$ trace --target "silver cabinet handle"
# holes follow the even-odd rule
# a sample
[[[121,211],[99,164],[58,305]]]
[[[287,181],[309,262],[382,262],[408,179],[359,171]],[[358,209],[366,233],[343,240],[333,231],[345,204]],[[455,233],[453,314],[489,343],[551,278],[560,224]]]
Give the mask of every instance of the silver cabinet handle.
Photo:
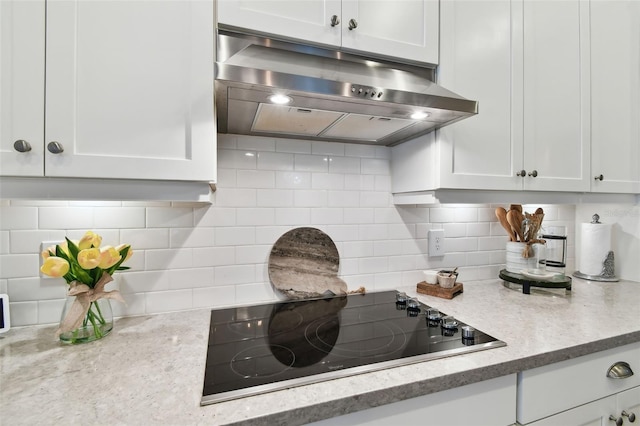
[[[516,173],[516,176],[521,177],[525,177],[526,175],[526,169],[525,171],[524,169]]]
[[[610,415],[609,418],[609,420],[614,421],[616,426],[622,426],[624,422],[621,416],[617,418],[612,415]]]
[[[47,147],[48,151],[54,154],[59,154],[63,152],[64,150],[63,146],[59,142],[53,141],[48,143]]]
[[[527,175],[533,177],[534,177],[534,178],[538,176],[538,174],[537,170],[533,170],[532,172]]]
[[[593,178],[596,180],[603,181],[604,178],[602,174],[598,175]]]
[[[630,377],[634,374],[629,364],[625,362],[619,361],[612,365],[608,370],[606,375],[610,378],[617,379],[622,379]]]
[[[349,24],[348,26],[349,30],[353,30],[353,29],[357,28],[358,24],[356,20],[352,18],[352,19],[349,20]]]
[[[635,414],[633,412],[629,413],[627,413],[624,409],[621,414],[623,417],[627,417],[631,423],[635,422],[636,418]]]
[[[13,146],[16,151],[23,153],[31,151],[31,147],[30,143],[24,140],[16,140]]]
[[[331,26],[334,27],[340,24],[340,20],[338,16],[336,15],[332,15],[330,22]]]

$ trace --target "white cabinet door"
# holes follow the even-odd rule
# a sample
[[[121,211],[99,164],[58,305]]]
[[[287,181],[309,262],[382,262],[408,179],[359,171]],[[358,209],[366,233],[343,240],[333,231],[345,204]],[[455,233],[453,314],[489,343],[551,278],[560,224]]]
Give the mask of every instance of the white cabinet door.
[[[218,0],[218,22],[222,28],[232,29],[245,29],[255,33],[280,36],[289,39],[300,40],[314,44],[335,46],[385,57],[399,58],[414,62],[438,64],[439,0],[431,0],[342,0]]]
[[[44,176],[44,97],[45,1],[0,1],[0,175],[33,176]],[[18,151],[14,147],[15,141],[25,141],[19,149],[25,152]]]
[[[404,0],[399,2],[395,0],[342,0],[342,47],[349,49],[374,53],[384,56],[397,57],[423,63],[438,64],[439,4],[439,0]]]
[[[634,0],[616,1],[591,1],[591,121],[592,125],[591,190],[595,192],[640,193],[640,91],[640,2]]]
[[[589,114],[588,37],[587,33],[589,12],[587,0],[524,0],[524,47],[524,148],[523,168],[528,172],[524,182],[524,189],[555,191],[588,191],[590,183],[589,176],[590,160]]]
[[[46,58],[45,175],[63,177],[198,180],[215,180],[216,139],[213,108],[213,3],[206,1],[52,1],[47,1]],[[49,149],[51,142],[58,142],[65,150],[60,153],[52,153]]]
[[[342,15],[341,0],[307,0],[303,1],[281,0],[218,0],[217,7],[217,15],[218,23],[231,28],[245,28],[260,33],[279,35],[287,38],[313,41],[315,43],[336,46],[340,46],[341,42]],[[334,15],[339,22],[332,26],[332,19]]]
[[[523,179],[515,175],[522,167],[522,105],[521,101],[522,69],[521,52],[512,48],[514,44],[521,44],[521,28],[522,4],[516,1],[488,0],[484,1],[465,0],[441,2],[441,20],[440,85],[479,102],[479,114],[441,129],[438,134],[439,146],[440,187],[447,188],[510,190],[522,190]]]
[[[640,387],[636,387],[620,393],[616,397],[617,403],[615,415],[623,418],[624,424],[629,424],[632,418],[640,416]]]

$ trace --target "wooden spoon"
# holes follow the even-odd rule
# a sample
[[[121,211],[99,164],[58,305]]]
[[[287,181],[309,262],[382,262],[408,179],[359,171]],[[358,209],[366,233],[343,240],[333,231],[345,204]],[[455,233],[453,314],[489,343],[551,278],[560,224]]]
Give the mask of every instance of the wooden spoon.
[[[499,207],[495,209],[495,214],[503,228],[507,231],[510,241],[517,241],[517,237],[513,230],[507,219],[507,212],[504,207]]]
[[[510,210],[507,213],[507,220],[513,230],[517,234],[519,241],[523,242],[525,241],[523,232],[522,227],[523,217],[521,213],[516,210]]]
[[[518,204],[511,204],[510,206],[510,210],[515,210],[521,213],[523,212],[523,210],[522,205]]]

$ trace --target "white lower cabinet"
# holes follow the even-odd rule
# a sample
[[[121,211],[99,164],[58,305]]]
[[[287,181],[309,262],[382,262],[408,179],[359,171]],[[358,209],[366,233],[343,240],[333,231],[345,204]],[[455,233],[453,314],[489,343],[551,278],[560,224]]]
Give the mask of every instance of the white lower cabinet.
[[[442,426],[489,426],[510,425],[514,423],[515,417],[516,389],[516,375],[513,374],[448,390],[410,399],[312,423],[316,426],[333,425],[391,425],[414,424],[430,424]]]
[[[517,417],[518,423],[524,425],[547,426],[587,425],[595,426],[631,425],[631,418],[640,415],[640,342],[618,348],[592,354],[518,373]],[[612,378],[607,375],[610,368],[615,365],[624,370],[622,363],[627,363],[632,374],[625,378]]]

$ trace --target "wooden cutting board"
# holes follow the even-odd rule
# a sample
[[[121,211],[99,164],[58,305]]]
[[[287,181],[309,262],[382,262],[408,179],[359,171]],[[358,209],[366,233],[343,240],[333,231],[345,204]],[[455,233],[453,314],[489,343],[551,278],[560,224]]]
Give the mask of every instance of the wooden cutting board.
[[[439,297],[447,299],[451,299],[459,294],[463,292],[463,283],[456,282],[452,288],[444,288],[438,285],[429,284],[423,281],[417,284],[417,292],[423,294]]]

